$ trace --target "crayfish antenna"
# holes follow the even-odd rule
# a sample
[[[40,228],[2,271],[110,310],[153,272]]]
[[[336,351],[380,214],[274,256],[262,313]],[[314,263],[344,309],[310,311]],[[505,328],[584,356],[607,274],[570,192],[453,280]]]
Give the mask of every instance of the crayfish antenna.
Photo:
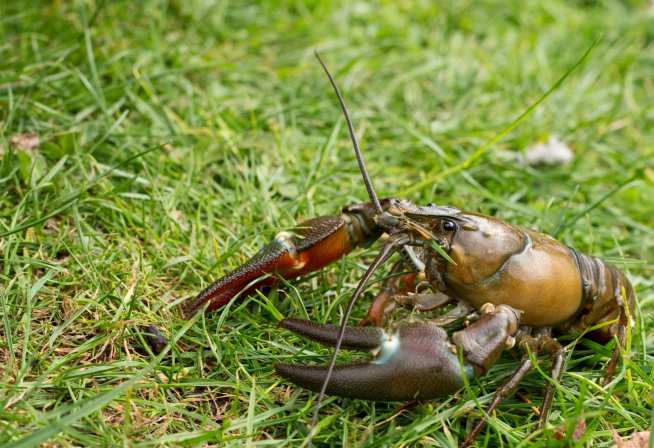
[[[314,52],[315,56],[321,65],[327,76],[334,90],[345,118],[359,168],[361,173],[370,199],[379,215],[383,213],[382,207],[374,189],[365,164],[358,142],[348,110],[333,77],[326,65],[321,58],[317,49]]]
[[[345,313],[339,326],[335,341],[335,345],[330,362],[320,378],[316,378],[317,384],[321,384],[321,388],[315,387],[320,391],[316,402],[308,436],[303,446],[310,444],[316,429],[320,406],[328,389],[329,383],[335,368],[337,355],[345,337],[346,325],[355,303],[363,292],[367,282],[375,271],[395,252],[407,242],[398,239],[389,241],[382,249],[370,266],[360,281],[347,306]],[[378,216],[384,215],[384,211],[375,192],[364,161],[347,107],[333,77],[316,49],[314,54],[325,72],[334,90],[345,118],[359,168],[370,199]]]
[[[334,350],[329,363],[322,377],[322,385],[320,389],[310,427],[310,431],[306,443],[302,445],[310,444],[316,427],[321,403],[326,395],[330,380],[335,369],[337,356],[345,337],[347,328],[346,325],[353,309],[354,305],[363,292],[368,281],[379,267],[392,255],[407,242],[407,239],[401,237],[397,239],[392,239],[387,242],[370,265],[358,284],[351,298],[348,303],[340,324],[338,328],[338,333],[336,336]]]

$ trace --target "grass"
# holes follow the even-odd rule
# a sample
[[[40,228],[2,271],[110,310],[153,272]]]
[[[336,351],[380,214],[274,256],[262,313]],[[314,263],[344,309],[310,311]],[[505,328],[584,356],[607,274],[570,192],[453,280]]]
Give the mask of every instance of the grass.
[[[322,322],[336,322],[375,248],[360,251],[325,270],[262,295],[235,303],[223,312],[183,321],[177,305],[243,261],[278,231],[306,218],[338,211],[342,205],[367,199],[337,105],[312,52],[318,47],[335,74],[352,111],[373,180],[380,194],[458,206],[552,233],[567,244],[611,261],[628,272],[640,298],[630,346],[615,382],[603,389],[597,385],[611,349],[585,340],[571,340],[548,428],[537,432],[534,409],[542,399],[547,369],[530,374],[517,394],[502,404],[478,440],[478,446],[612,446],[614,432],[624,437],[649,428],[652,417],[652,316],[654,312],[654,111],[654,17],[651,5],[631,2],[481,2],[454,2],[434,8],[429,2],[320,2],[104,1],[46,2],[13,0],[0,5],[0,362],[0,446],[60,446],[299,445],[307,434],[315,395],[283,382],[272,370],[274,360],[324,361],[328,352],[275,327],[281,316],[307,317]],[[323,408],[316,443],[334,446],[455,446],[471,428],[494,391],[518,364],[508,354],[485,376],[454,396],[409,407],[331,398]],[[531,169],[513,161],[512,156],[553,134],[574,146],[576,159],[569,167]],[[511,132],[472,163],[465,163],[552,86],[601,34],[602,38],[587,60]],[[177,343],[157,358],[144,351],[139,327],[153,322]],[[16,149],[11,137],[24,133],[37,133],[42,144],[32,151]],[[572,429],[583,419],[588,427],[579,442],[570,441]],[[562,442],[552,438],[559,428],[568,428]],[[367,303],[360,303],[355,318],[362,317]]]

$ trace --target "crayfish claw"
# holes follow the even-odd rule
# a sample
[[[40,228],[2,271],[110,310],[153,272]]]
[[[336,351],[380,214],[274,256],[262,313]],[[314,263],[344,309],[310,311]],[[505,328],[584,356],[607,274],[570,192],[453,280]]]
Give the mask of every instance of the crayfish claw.
[[[374,358],[369,362],[335,366],[326,393],[344,397],[380,401],[400,401],[432,398],[447,395],[461,388],[465,382],[463,376],[472,377],[475,373],[471,365],[461,365],[457,354],[443,329],[429,322],[416,321],[400,323],[394,330],[388,332],[377,328],[365,327],[347,327],[345,334],[349,337],[348,346],[353,349],[352,335],[366,334],[365,339],[377,334],[377,342],[374,347],[361,343],[355,348],[374,348]],[[280,375],[301,386],[314,391],[319,391],[328,372],[327,367],[299,365],[282,363],[275,366]],[[319,325],[293,320],[281,324],[287,328],[299,324],[303,327],[299,332],[322,342],[335,342],[335,332],[326,337],[320,331],[337,331],[337,326]]]
[[[466,381],[485,372],[513,340],[520,322],[520,312],[506,305],[500,305],[486,308],[486,313],[468,327],[453,334],[451,339],[445,330],[432,322],[417,320],[401,322],[387,331],[377,327],[344,327],[342,346],[355,349],[372,349],[373,359],[368,362],[335,366],[326,389],[328,394],[350,398],[380,401],[403,401],[415,399],[429,399],[448,395],[463,387]],[[300,365],[282,363],[275,366],[280,375],[301,386],[314,391],[320,391],[328,372],[328,367]],[[339,327],[295,319],[286,319],[281,322],[281,326],[324,344],[335,344],[339,334]]]
[[[293,318],[280,320],[280,326],[296,333],[325,345],[335,345],[339,332],[339,326],[328,324],[320,324],[307,320]],[[342,347],[352,349],[364,349],[372,350],[380,346],[384,333],[382,329],[375,327],[351,327],[347,326],[345,330],[342,342]]]
[[[371,378],[377,378],[388,375],[382,366],[368,363],[336,366],[333,371],[326,393],[332,395],[370,400],[386,400],[388,386],[384,384],[389,378],[384,381],[371,381]],[[288,364],[279,362],[275,367],[278,374],[287,379],[305,388],[316,392],[320,391],[328,370],[326,367]]]

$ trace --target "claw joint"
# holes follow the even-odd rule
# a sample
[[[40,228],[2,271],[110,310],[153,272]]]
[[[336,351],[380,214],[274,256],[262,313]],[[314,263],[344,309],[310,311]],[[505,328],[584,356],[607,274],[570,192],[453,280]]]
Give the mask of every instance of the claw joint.
[[[476,321],[468,327],[453,334],[452,340],[464,353],[465,360],[474,365],[478,374],[485,372],[494,364],[504,350],[515,343],[513,336],[517,331],[519,323],[519,313],[514,309],[506,305],[495,306],[491,304],[485,304],[482,308],[483,315]]]

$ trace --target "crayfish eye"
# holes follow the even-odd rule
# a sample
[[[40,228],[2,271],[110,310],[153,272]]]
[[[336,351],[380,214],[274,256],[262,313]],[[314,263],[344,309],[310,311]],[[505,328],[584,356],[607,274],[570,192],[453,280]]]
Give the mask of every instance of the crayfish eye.
[[[441,225],[443,231],[448,232],[452,232],[456,230],[456,224],[451,221],[445,220],[444,220]]]

